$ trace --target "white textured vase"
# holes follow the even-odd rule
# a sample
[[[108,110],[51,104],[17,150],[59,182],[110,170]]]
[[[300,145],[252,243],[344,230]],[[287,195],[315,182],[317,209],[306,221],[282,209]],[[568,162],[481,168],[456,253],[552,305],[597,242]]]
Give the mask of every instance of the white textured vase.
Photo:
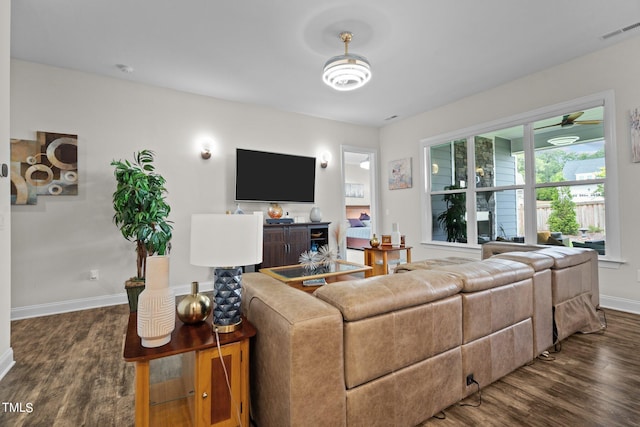
[[[401,235],[399,231],[399,228],[398,223],[392,223],[392,227],[391,240],[392,247],[400,247],[401,245]]]
[[[149,256],[146,260],[145,290],[140,294],[138,302],[137,325],[137,332],[141,339],[142,347],[159,347],[171,341],[171,334],[175,327],[175,316],[176,309],[174,292],[169,286],[169,256]]]
[[[313,222],[320,222],[322,219],[322,215],[321,211],[317,206],[313,206],[310,212],[310,220]]]

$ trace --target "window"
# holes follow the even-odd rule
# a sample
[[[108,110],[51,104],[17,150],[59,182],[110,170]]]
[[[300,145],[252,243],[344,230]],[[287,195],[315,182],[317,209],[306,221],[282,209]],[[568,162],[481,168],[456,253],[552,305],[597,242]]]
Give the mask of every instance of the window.
[[[602,256],[618,255],[618,230],[615,224],[607,224],[608,217],[617,209],[617,196],[610,190],[615,187],[612,170],[607,170],[607,161],[615,161],[615,147],[608,122],[612,118],[612,94],[603,94],[540,110],[517,117],[423,141],[425,228],[424,233],[425,243],[465,246],[473,246],[492,241],[505,241],[594,248]]]

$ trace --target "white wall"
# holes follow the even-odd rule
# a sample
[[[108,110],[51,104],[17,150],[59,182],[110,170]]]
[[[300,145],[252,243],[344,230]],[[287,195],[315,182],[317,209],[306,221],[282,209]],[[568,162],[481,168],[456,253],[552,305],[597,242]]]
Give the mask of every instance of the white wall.
[[[13,354],[10,344],[11,259],[11,221],[9,196],[10,192],[10,182],[8,178],[0,178],[0,380],[13,364]],[[9,103],[10,89],[10,1],[0,1],[0,141],[6,141],[0,144],[0,164],[4,163],[8,165],[10,156],[8,143],[9,139],[10,107]]]
[[[278,111],[253,105],[230,102],[89,74],[14,60],[11,64],[11,138],[33,139],[37,130],[78,134],[79,195],[59,197],[39,196],[37,206],[12,206],[12,306],[13,318],[112,302],[124,301],[124,280],[135,274],[134,246],[123,239],[112,220],[111,196],[116,187],[110,160],[132,157],[133,152],[145,148],[156,151],[157,171],[166,177],[172,211],[169,218],[175,222],[171,266],[171,286],[187,289],[190,281],[209,281],[210,269],[189,265],[190,214],[200,212],[222,212],[234,209],[235,147],[316,156],[327,149],[334,159],[340,159],[340,144],[378,147],[378,130]],[[343,214],[340,163],[334,160],[325,170],[318,166],[316,178],[316,203],[323,211],[323,219],[338,224]],[[308,215],[312,205],[286,204],[282,207],[293,215]],[[200,158],[200,141],[202,137],[211,139],[212,158],[207,161]],[[267,204],[246,204],[241,206],[245,211],[266,210]],[[88,281],[89,269],[100,269],[100,281]]]
[[[620,195],[621,253],[626,263],[614,268],[600,268],[600,285],[603,306],[615,307],[629,311],[640,312],[640,284],[637,280],[637,272],[640,268],[640,230],[636,216],[640,209],[640,194],[637,187],[640,177],[640,163],[632,163],[630,159],[629,110],[640,106],[640,86],[637,79],[640,74],[640,57],[636,54],[640,49],[640,37],[635,37],[603,50],[529,76],[431,111],[423,113],[383,128],[380,133],[383,178],[389,174],[386,168],[388,160],[411,156],[414,160],[414,185],[413,189],[389,191],[383,186],[382,205],[387,214],[383,216],[385,230],[390,228],[390,222],[399,222],[403,232],[407,233],[408,242],[414,246],[414,259],[461,254],[441,248],[420,246],[421,227],[420,206],[420,159],[419,140],[529,111],[612,89],[615,93],[617,161]]]

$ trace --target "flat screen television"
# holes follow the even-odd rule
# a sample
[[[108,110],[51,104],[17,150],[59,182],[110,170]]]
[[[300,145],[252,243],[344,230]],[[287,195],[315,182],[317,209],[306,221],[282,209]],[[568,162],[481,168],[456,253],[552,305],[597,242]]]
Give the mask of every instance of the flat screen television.
[[[237,148],[236,153],[236,201],[243,201],[313,203],[315,195],[315,184],[316,162],[315,157],[309,157],[251,150]]]

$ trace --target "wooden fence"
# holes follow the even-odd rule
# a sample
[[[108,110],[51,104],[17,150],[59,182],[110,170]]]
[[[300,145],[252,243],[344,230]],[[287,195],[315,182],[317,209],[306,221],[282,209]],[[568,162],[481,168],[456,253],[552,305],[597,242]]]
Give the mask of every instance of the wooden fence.
[[[580,228],[584,228],[595,227],[604,230],[605,228],[605,205],[603,201],[595,202],[590,201],[588,202],[576,202],[576,218]],[[537,230],[549,230],[548,221],[551,211],[551,202],[547,202],[537,201]]]

